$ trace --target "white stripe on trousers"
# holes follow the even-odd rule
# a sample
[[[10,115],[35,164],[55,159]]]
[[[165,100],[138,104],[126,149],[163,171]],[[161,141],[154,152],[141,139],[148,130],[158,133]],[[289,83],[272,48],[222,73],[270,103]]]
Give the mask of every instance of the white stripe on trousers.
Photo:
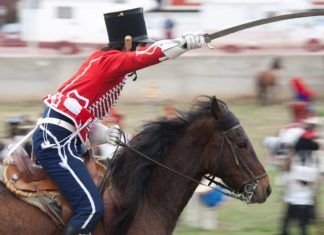
[[[73,170],[68,164],[66,155],[62,155],[61,151],[61,147],[60,143],[57,139],[50,131],[46,129],[41,125],[40,124],[40,128],[48,134],[55,142],[58,150],[58,154],[62,162],[61,161],[60,166],[68,170],[76,181],[80,186],[87,196],[89,200],[92,210],[91,214],[89,216],[82,226],[81,229],[84,229],[89,223],[94,215],[96,211],[94,201],[86,187],[84,185],[78,177]],[[71,144],[70,142],[69,145]]]

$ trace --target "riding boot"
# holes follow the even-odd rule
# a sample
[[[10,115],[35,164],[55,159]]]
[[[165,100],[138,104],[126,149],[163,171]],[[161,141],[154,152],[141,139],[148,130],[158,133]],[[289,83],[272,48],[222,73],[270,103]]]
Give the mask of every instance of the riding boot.
[[[82,229],[78,229],[74,228],[71,224],[68,224],[64,229],[62,235],[72,235],[87,234],[91,234],[88,232],[86,232]]]

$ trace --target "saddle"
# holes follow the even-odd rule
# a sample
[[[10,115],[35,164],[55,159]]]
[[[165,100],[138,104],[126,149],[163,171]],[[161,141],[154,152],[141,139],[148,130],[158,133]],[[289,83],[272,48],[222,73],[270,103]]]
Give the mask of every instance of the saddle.
[[[21,146],[11,154],[12,162],[4,164],[3,180],[7,188],[14,193],[21,199],[39,208],[50,216],[59,227],[63,227],[68,221],[72,213],[72,210],[68,202],[61,194],[57,185],[47,174],[40,165],[35,164],[25,150]],[[95,183],[98,187],[103,179],[106,172],[106,166],[96,161],[92,155],[91,151],[87,151],[83,156],[85,165]],[[54,207],[50,205],[55,205]]]

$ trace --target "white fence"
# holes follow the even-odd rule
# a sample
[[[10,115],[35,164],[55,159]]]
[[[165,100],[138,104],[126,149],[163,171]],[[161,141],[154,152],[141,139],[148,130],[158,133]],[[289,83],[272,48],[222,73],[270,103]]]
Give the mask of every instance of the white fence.
[[[122,102],[135,101],[140,101],[145,98],[145,91],[154,87],[157,99],[170,99],[185,100],[190,99],[198,95],[215,95],[219,97],[250,97],[255,96],[255,76],[258,72],[267,68],[274,56],[270,55],[239,55],[195,56],[189,54],[175,60],[169,61],[138,71],[138,79],[136,82],[128,81],[122,96]],[[0,101],[39,100],[48,94],[55,91],[61,83],[74,74],[84,60],[84,57],[41,57],[21,57],[17,58],[11,57],[0,58]],[[280,71],[280,98],[287,98],[291,96],[291,90],[289,84],[290,77],[298,76],[304,78],[306,83],[319,94],[323,96],[324,84],[324,56],[319,54],[305,54],[303,55],[288,55],[282,56],[284,68]]]

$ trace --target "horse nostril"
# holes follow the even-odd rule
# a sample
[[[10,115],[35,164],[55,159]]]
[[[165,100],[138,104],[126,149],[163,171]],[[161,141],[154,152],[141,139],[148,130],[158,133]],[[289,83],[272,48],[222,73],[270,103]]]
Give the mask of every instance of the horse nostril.
[[[272,191],[271,186],[269,186],[266,188],[266,192],[267,196],[271,196],[270,195]]]

